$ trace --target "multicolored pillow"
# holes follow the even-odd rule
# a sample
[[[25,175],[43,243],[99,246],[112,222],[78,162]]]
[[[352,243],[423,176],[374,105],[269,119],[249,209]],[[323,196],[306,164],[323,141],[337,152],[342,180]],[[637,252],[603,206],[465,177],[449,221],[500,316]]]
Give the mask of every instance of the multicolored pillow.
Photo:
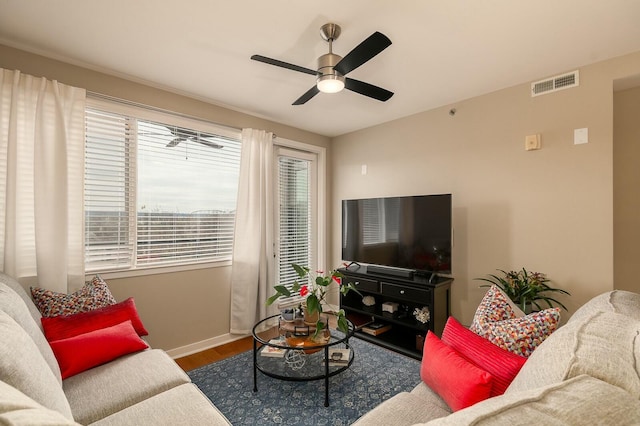
[[[492,286],[483,299],[475,314],[470,330],[494,344],[515,354],[526,357],[530,356],[534,349],[542,343],[551,333],[557,329],[560,318],[560,308],[552,308],[520,317],[516,316],[522,311],[507,301],[508,297],[496,286]]]
[[[490,397],[493,381],[492,375],[468,361],[456,351],[442,342],[433,332],[429,331],[426,336],[420,373],[423,381],[446,402],[449,407],[454,411],[460,410]]]
[[[97,275],[91,281],[87,283],[79,290],[71,294],[60,293],[35,287],[31,287],[31,293],[35,304],[43,317],[54,317],[60,315],[69,315],[92,310],[115,304],[116,300],[111,293],[105,281]]]
[[[487,292],[480,303],[476,311],[470,330],[477,334],[481,330],[486,322],[493,322],[523,317],[525,314],[498,286],[492,285]]]
[[[457,352],[466,359],[478,367],[492,375],[494,379],[491,392],[491,396],[497,396],[503,394],[528,359],[515,354],[495,345],[488,340],[474,333],[462,325],[454,317],[449,317],[442,334],[442,342]]]

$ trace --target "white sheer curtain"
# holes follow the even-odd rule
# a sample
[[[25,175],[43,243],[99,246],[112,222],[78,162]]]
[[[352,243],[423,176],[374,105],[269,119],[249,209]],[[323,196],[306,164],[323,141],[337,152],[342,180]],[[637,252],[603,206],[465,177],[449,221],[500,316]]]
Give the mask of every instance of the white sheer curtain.
[[[41,287],[65,293],[81,287],[84,281],[83,216],[84,130],[85,90],[9,70],[0,69],[0,266],[4,272],[24,282],[36,283]]]
[[[276,311],[274,307],[267,307],[264,302],[273,293],[274,269],[274,222],[273,218],[274,206],[274,190],[273,186],[274,172],[273,135],[269,132],[251,129],[242,129],[242,147],[240,167],[240,177],[237,204],[231,280],[231,308],[230,331],[234,334],[249,334],[257,321]]]

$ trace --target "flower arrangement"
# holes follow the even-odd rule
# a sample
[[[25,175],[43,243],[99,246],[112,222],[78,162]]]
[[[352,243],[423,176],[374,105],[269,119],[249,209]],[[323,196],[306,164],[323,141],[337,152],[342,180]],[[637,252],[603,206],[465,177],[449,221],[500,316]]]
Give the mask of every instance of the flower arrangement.
[[[271,305],[281,297],[288,297],[299,291],[300,296],[305,298],[306,308],[309,314],[317,313],[322,313],[323,309],[322,304],[325,300],[329,287],[333,281],[338,285],[341,293],[345,295],[352,290],[359,294],[361,294],[352,283],[343,284],[342,279],[343,275],[335,269],[331,271],[328,275],[324,275],[324,271],[315,271],[315,278],[308,267],[292,264],[292,267],[298,276],[298,278],[290,288],[283,285],[277,285],[273,287],[277,292],[266,300],[267,305]],[[336,313],[338,329],[344,333],[348,333],[348,323],[346,319],[344,310],[341,309]],[[328,325],[322,322],[321,318],[317,320],[315,336]]]
[[[555,303],[567,311],[567,309],[563,304],[547,294],[555,292],[570,295],[570,293],[562,289],[550,287],[548,284],[550,281],[545,274],[537,272],[530,272],[523,268],[519,271],[509,271],[499,270],[505,276],[501,277],[490,273],[489,278],[476,278],[479,280],[485,281],[497,286],[515,303],[520,306],[525,313],[528,307],[535,307],[538,311],[543,309],[539,302],[543,302],[547,304],[549,309]],[[490,287],[490,285],[483,285],[480,287]]]

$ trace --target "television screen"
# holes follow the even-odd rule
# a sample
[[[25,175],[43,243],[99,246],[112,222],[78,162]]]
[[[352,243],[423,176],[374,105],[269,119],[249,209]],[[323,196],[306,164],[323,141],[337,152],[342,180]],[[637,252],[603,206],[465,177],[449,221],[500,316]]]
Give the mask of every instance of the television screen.
[[[452,223],[452,199],[451,194],[429,195],[346,200],[342,200],[342,258],[346,261],[394,267],[423,272],[451,273]]]

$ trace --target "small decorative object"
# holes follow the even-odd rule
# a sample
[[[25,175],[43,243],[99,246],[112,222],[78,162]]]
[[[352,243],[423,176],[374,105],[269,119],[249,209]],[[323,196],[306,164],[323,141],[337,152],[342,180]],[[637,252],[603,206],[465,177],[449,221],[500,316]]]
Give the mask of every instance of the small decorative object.
[[[394,313],[399,310],[398,309],[399,304],[395,302],[384,302],[382,305],[382,311],[384,312],[393,313]]]
[[[305,364],[306,360],[305,355],[302,350],[288,350],[284,356],[285,362],[290,368],[294,370],[298,370],[302,368]]]
[[[363,297],[362,302],[364,305],[370,307],[375,306],[375,304],[376,302],[374,297],[369,295]]]
[[[413,312],[413,314],[416,320],[424,324],[430,321],[430,312],[428,307],[426,306],[425,306],[421,308],[415,308]]]
[[[488,278],[476,278],[480,280],[490,283],[490,285],[481,285],[481,287],[489,287],[496,284],[515,304],[519,305],[523,312],[527,313],[531,312],[534,306],[539,312],[543,307],[537,302],[541,301],[547,304],[549,308],[553,307],[553,303],[555,303],[567,311],[567,309],[562,303],[546,294],[554,292],[570,295],[567,291],[547,285],[550,281],[545,274],[537,272],[529,272],[524,268],[520,271],[509,271],[499,270],[504,276],[500,277],[496,275],[490,274]]]
[[[295,318],[295,309],[291,308],[286,308],[288,309],[282,309],[281,311],[281,315],[284,321],[290,322],[294,320]]]
[[[297,264],[291,264],[298,276],[299,280],[306,284],[301,284],[297,279],[290,288],[284,285],[278,285],[274,286],[276,293],[267,299],[266,304],[270,305],[281,297],[290,297],[291,295],[299,292],[300,296],[306,298],[303,304],[306,309],[306,314],[322,313],[322,303],[325,299],[329,286],[334,281],[339,287],[341,294],[345,295],[352,290],[359,294],[353,283],[349,282],[345,284],[342,283],[342,274],[335,269],[327,275],[323,275],[323,271],[316,271],[316,276],[313,278],[308,267],[301,266]],[[344,310],[340,309],[336,314],[337,320],[337,326],[340,331],[348,334],[348,323],[346,319]],[[324,322],[319,316],[316,322],[316,329],[314,337],[318,335],[323,329],[328,328],[328,324]]]

